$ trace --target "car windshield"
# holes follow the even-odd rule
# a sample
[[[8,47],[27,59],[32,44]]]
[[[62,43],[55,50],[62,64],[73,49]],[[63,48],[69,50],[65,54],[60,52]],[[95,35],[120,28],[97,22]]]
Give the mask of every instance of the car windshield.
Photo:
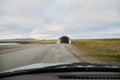
[[[106,64],[111,65],[120,66],[120,0],[0,0],[0,72],[13,69],[19,68],[25,66],[31,65],[33,67],[31,68],[36,68],[36,67],[32,65],[37,65],[37,67],[37,68],[43,66],[43,65],[47,65],[49,66],[53,64],[68,64],[76,62],[84,62],[98,64]]]

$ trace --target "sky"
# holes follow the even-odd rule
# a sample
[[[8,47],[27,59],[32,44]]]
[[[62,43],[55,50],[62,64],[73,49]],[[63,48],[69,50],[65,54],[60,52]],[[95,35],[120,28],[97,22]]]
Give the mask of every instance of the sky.
[[[70,38],[77,39],[84,39],[113,38],[120,38],[120,0],[0,0],[0,39],[7,39],[22,38],[26,38],[45,39],[57,39],[62,36],[69,36]]]

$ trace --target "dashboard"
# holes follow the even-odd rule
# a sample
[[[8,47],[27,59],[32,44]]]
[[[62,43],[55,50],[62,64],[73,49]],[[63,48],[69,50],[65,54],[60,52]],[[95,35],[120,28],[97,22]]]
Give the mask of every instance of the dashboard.
[[[26,74],[13,76],[5,77],[0,79],[1,80],[104,80],[102,79],[107,80],[120,80],[120,72],[49,72],[47,73],[42,73],[30,74]]]

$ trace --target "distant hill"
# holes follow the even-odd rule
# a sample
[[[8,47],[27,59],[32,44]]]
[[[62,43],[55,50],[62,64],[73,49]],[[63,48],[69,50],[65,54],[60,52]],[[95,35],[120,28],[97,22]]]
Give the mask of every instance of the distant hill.
[[[21,42],[30,42],[37,41],[37,39],[31,38],[18,38],[14,39],[4,39],[0,40],[0,43],[8,43]]]
[[[28,41],[33,41],[38,39],[30,38],[17,38],[15,39],[11,39],[14,40],[22,40],[25,41],[23,40]]]

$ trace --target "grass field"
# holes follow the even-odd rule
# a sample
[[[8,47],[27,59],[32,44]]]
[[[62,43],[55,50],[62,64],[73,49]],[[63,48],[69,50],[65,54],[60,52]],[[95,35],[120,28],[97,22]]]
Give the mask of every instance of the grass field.
[[[4,54],[15,51],[20,50],[22,50],[30,46],[28,45],[0,45],[0,55]]]
[[[2,51],[8,49],[12,49],[16,47],[17,46],[13,46],[5,45],[0,45],[0,51]]]
[[[95,61],[96,62],[108,64],[111,64],[120,65],[120,39],[97,39],[95,40],[75,40],[71,43],[74,45],[81,51],[84,53],[82,56]]]
[[[56,44],[57,41],[55,40],[39,40],[41,41],[31,42],[34,44]]]
[[[0,55],[4,53],[5,52],[10,51],[19,47],[15,46],[16,45],[0,45]]]

